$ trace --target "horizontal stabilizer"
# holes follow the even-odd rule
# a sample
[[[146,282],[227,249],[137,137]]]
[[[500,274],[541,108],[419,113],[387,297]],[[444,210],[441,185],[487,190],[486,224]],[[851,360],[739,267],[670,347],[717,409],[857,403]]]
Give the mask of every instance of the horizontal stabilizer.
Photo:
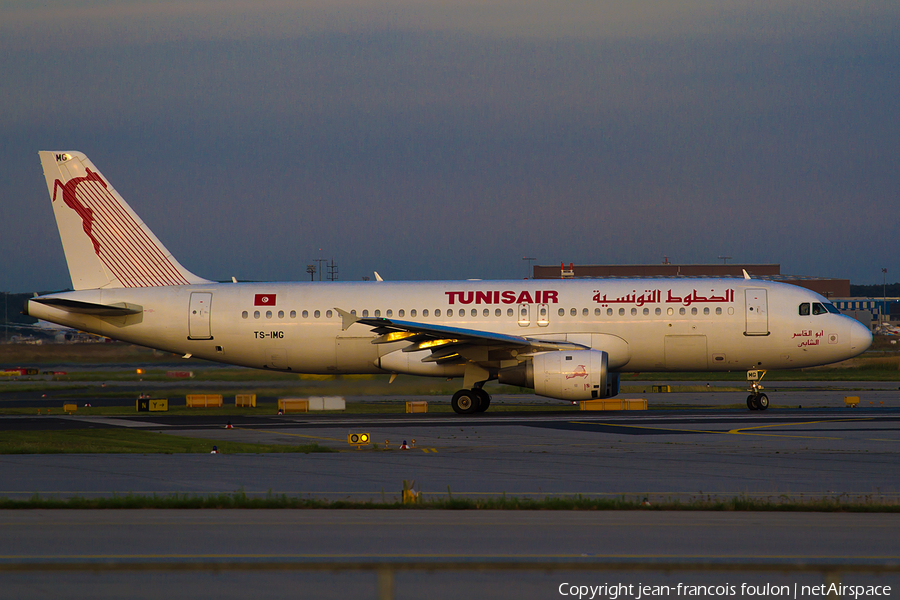
[[[99,304],[59,298],[36,298],[29,301],[52,307],[72,313],[84,314],[101,317],[119,317],[143,313],[143,307],[137,305],[125,303],[118,303],[110,305]]]

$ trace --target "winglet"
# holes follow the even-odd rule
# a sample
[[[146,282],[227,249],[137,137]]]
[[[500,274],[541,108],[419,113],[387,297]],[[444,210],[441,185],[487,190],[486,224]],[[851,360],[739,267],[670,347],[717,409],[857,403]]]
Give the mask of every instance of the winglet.
[[[383,279],[377,271],[374,271],[374,274],[376,278],[376,281],[381,282],[385,281]]]
[[[342,320],[342,330],[346,331],[351,325],[359,321],[361,319],[353,314],[341,309],[337,307],[334,307],[336,312],[341,316]]]
[[[750,275],[748,273],[745,269],[742,269],[744,279],[749,280],[751,279]]]

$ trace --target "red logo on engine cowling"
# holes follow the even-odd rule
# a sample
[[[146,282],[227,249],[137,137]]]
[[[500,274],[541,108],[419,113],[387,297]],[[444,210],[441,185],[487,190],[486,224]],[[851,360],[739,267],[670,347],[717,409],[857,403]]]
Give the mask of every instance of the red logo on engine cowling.
[[[588,378],[588,373],[584,365],[578,365],[575,369],[573,373],[566,375],[566,379],[572,379],[577,377],[581,377]]]

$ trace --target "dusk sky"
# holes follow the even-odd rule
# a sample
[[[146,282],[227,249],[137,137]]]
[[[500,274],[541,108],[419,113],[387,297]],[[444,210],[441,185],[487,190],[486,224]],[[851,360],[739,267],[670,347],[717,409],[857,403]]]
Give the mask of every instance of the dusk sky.
[[[0,255],[0,291],[60,290],[71,285],[37,151],[83,150],[183,265],[206,279],[308,280],[305,267],[319,257],[337,261],[341,280],[357,280],[377,270],[386,280],[523,278],[526,255],[539,264],[579,264],[714,263],[724,254],[737,263],[781,263],[783,273],[843,278],[862,284],[900,281],[900,3],[894,1],[664,1],[235,0],[222,1],[0,0]]]

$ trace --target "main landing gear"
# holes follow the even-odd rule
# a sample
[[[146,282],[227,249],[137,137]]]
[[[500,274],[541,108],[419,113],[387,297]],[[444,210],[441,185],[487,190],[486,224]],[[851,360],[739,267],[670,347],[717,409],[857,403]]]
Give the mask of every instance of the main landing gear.
[[[747,405],[750,410],[766,410],[769,405],[769,401],[767,395],[761,392],[763,386],[759,383],[767,372],[764,370],[749,370],[747,373],[747,378],[750,383],[750,394],[747,398]]]
[[[465,389],[457,391],[453,396],[451,400],[451,405],[454,411],[459,414],[469,414],[486,411],[491,402],[491,396],[481,388],[476,387],[472,389]]]

